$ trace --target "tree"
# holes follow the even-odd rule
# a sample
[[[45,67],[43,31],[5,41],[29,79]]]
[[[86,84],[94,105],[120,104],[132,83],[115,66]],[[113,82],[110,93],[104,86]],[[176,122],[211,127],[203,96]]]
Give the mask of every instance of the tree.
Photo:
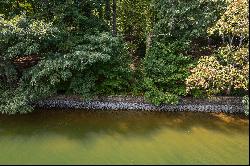
[[[116,7],[117,3],[116,5],[116,0],[113,0],[112,9],[113,13],[112,14],[112,32],[113,36],[116,36],[117,34],[116,19]]]
[[[111,24],[111,13],[110,0],[105,0],[105,19],[108,20],[108,24],[112,25]]]
[[[195,94],[207,94],[208,96],[215,95],[219,94],[230,95],[234,92],[240,91],[240,94],[244,94],[248,91],[249,81],[249,53],[248,49],[249,41],[249,30],[248,5],[249,5],[247,0],[233,0],[227,7],[227,9],[216,23],[212,26],[208,28],[208,33],[211,35],[218,35],[224,38],[224,44],[222,47],[215,51],[213,55],[209,57],[203,56],[199,59],[197,66],[192,69],[191,72],[192,74],[187,78],[186,82],[187,88],[187,92]],[[234,39],[239,39],[238,42]],[[245,42],[242,40],[245,39]]]
[[[110,30],[104,20],[102,15],[98,13],[104,2],[98,0],[94,1],[90,0],[85,1],[77,0],[65,1],[53,0],[48,2],[50,2],[51,8],[39,1],[32,1],[32,8],[37,12],[26,15],[24,11],[22,15],[15,14],[15,17],[7,18],[3,15],[0,15],[0,90],[1,94],[0,99],[0,112],[9,114],[20,113],[26,113],[33,110],[28,103],[59,93],[76,94],[86,98],[96,94],[110,94],[126,92],[129,85],[130,74],[128,54],[123,42],[119,37],[112,36]],[[34,60],[37,56],[36,63],[28,64],[27,60]],[[25,69],[20,70],[20,64],[25,64]],[[47,10],[51,10],[50,17],[47,17]]]
[[[175,1],[177,0],[154,0],[154,24],[152,34],[151,44],[144,59],[143,63],[144,81],[146,92],[145,94],[148,100],[156,104],[167,103],[177,103],[179,96],[183,96],[187,95],[186,89],[185,80],[190,74],[189,69],[195,61],[187,52],[192,48],[191,42],[197,39],[207,37],[206,29],[213,24],[220,14],[226,7],[226,2],[222,0],[217,1],[203,0]]]
[[[117,3],[117,24],[118,32],[122,35],[124,39],[127,43],[130,51],[130,53],[134,58],[135,59],[139,59],[145,56],[146,44],[146,38],[150,32],[152,28],[152,13],[151,0],[119,0]]]

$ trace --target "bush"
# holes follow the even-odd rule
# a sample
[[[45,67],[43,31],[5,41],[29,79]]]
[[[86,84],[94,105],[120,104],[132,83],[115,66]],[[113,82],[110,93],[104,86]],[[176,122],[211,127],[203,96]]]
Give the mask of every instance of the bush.
[[[190,75],[189,68],[196,62],[189,57],[188,56],[188,51],[192,49],[190,43],[197,38],[206,38],[207,33],[206,29],[213,24],[220,14],[226,7],[226,1],[222,0],[217,1],[201,0],[180,1],[164,0],[157,1],[153,1],[154,7],[154,25],[152,35],[151,45],[147,49],[147,53],[144,62],[144,72],[145,80],[144,82],[146,91],[145,95],[148,100],[158,105],[161,103],[169,103],[174,104],[178,102],[178,96],[186,96],[186,90],[185,79]]]
[[[218,49],[212,56],[208,57],[201,57],[198,64],[195,68],[191,70],[192,75],[186,80],[187,87],[187,92],[192,93],[199,91],[208,95],[223,94],[230,95],[234,91],[239,90],[244,91],[248,91],[249,81],[249,53],[248,46],[249,30],[248,23],[249,25],[248,16],[248,2],[245,0],[240,1],[234,0],[227,7],[225,13],[221,17],[212,27],[208,28],[208,33],[211,35],[218,35],[222,37],[224,42],[224,46]]]
[[[146,91],[146,97],[155,104],[159,105],[161,103],[177,103],[178,95],[186,95],[185,80],[189,74],[188,69],[191,62],[190,58],[177,53],[167,46],[161,43],[155,43],[149,51],[144,61],[144,72],[145,80],[144,82]],[[161,96],[156,98],[155,96]]]
[[[150,78],[145,78],[144,80],[144,84],[146,91],[144,95],[146,100],[149,101],[155,105],[159,106],[159,105],[164,103],[169,104],[177,104],[179,100],[179,97],[177,95],[164,91],[158,87],[156,87],[152,79]]]
[[[233,50],[230,50],[229,47],[223,47],[217,53],[212,56],[205,56],[200,58],[196,67],[191,70],[191,74],[186,80],[187,92],[192,94],[193,92],[198,90],[202,92],[200,94],[204,95],[205,94],[209,96],[219,94],[223,94],[230,95],[233,90],[241,89],[247,91],[249,83],[248,78],[249,80],[249,52],[247,47]]]
[[[35,20],[29,19],[24,16],[17,16],[10,20],[6,20],[2,18],[0,24],[3,28],[0,33],[1,50],[1,54],[0,73],[1,84],[3,93],[0,104],[0,112],[12,114],[19,112],[24,113],[32,111],[32,108],[27,104],[40,99],[53,95],[62,90],[69,94],[77,94],[87,98],[95,94],[116,94],[126,92],[129,87],[130,72],[129,65],[130,60],[122,40],[118,37],[112,37],[108,32],[97,32],[85,33],[81,30],[77,32],[64,29],[60,29],[52,23],[48,23],[41,20]],[[32,64],[21,70],[15,62],[27,57],[32,58],[38,56],[37,64]]]
[[[58,27],[54,26],[52,22],[46,22],[43,20],[37,20],[29,18],[24,15],[18,15],[11,19],[10,20],[4,19],[3,14],[0,18],[0,25],[1,29],[0,34],[0,51],[1,49],[0,55],[5,59],[2,59],[6,61],[8,60],[12,60],[30,55],[37,55],[42,56],[49,52],[55,51],[57,48],[57,44],[61,39],[59,34],[60,32]]]

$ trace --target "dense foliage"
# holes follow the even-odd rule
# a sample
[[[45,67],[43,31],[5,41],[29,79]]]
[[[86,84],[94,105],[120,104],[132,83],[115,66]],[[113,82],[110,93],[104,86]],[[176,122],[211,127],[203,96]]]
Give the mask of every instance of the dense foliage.
[[[106,27],[101,24],[99,20],[93,24],[83,24],[83,21],[93,21],[94,15],[89,16],[76,9],[73,4],[64,4],[68,9],[63,18],[50,20],[43,19],[43,12],[35,18],[22,14],[6,20],[2,14],[1,19],[1,30],[0,34],[1,50],[1,90],[2,92],[0,104],[1,112],[7,113],[26,112],[33,110],[26,104],[31,102],[57,93],[76,94],[82,95],[86,98],[92,95],[109,94],[117,94],[126,92],[129,86],[130,71],[129,66],[129,57],[123,42],[119,37],[112,37],[110,33],[106,31]],[[69,19],[66,15],[69,10],[74,11],[77,16],[72,20],[60,22],[66,18]],[[97,26],[92,29],[93,25]]]
[[[206,95],[224,94],[229,95],[236,90],[240,90],[241,94],[245,94],[248,89],[249,83],[249,61],[248,38],[249,38],[248,31],[249,33],[248,24],[249,24],[248,17],[248,4],[246,0],[240,1],[234,1],[228,6],[226,11],[216,23],[209,29],[209,33],[212,35],[217,32],[221,36],[224,38],[224,45],[215,52],[214,55],[208,57],[204,56],[200,58],[198,64],[195,68],[191,70],[192,73],[186,81],[187,87],[188,85],[187,91],[196,94],[208,94]]]
[[[153,29],[152,43],[147,53],[144,61],[145,83],[147,89],[146,96],[149,100],[156,104],[165,103],[178,103],[178,96],[186,95],[186,89],[185,80],[189,75],[189,69],[195,61],[190,57],[188,53],[192,48],[192,42],[201,38],[206,38],[206,30],[218,17],[221,11],[223,11],[225,7],[225,2],[223,1],[198,0],[182,1],[161,0],[154,2],[155,14],[155,21]],[[150,79],[150,84],[148,83]],[[160,96],[162,97],[155,97]]]
[[[154,103],[158,105],[163,102],[166,103],[171,103],[173,104],[178,102],[178,95],[185,95],[185,86],[184,82],[185,78],[189,75],[187,69],[191,61],[190,58],[179,53],[164,44],[159,42],[155,42],[149,50],[144,62],[144,68],[145,76],[144,80],[146,89],[146,98]]]
[[[184,1],[162,0],[155,0],[154,3],[155,17],[154,24],[153,33],[157,41],[161,41],[166,44],[170,43],[177,46],[172,49],[179,50],[183,50],[183,49],[187,50],[193,40],[201,38],[206,38],[207,33],[206,29],[210,26],[219,18],[220,14],[224,12],[226,8],[226,0],[217,0],[213,1],[209,0],[192,0]]]
[[[249,83],[249,53],[248,49],[249,43],[249,27],[248,4],[247,0],[164,0],[45,0],[0,0],[0,112],[10,114],[31,112],[33,109],[30,103],[38,100],[59,94],[72,95],[78,95],[86,99],[98,95],[110,95],[125,94],[142,95],[149,101],[156,105],[164,103],[174,104],[178,103],[179,97],[188,95],[202,97],[214,95],[235,95],[242,96],[247,94]]]
[[[212,34],[217,33],[224,38],[228,38],[228,40],[227,40],[230,45],[230,47],[233,43],[235,38],[239,38],[240,41],[238,42],[240,47],[244,39],[248,41],[249,35],[249,26],[248,28],[249,22],[249,4],[247,0],[233,0],[228,6],[226,10],[221,17],[216,23],[215,25],[208,29],[209,34]]]
[[[146,40],[148,33],[151,31],[152,27],[152,13],[151,0],[119,0],[117,3],[118,8],[117,9],[117,16],[118,14],[117,23],[118,31],[121,33],[128,45],[131,55],[135,57],[141,57],[145,55]]]
[[[205,94],[209,96],[216,94],[220,94],[229,95],[234,90],[248,90],[249,78],[249,55],[248,48],[241,48],[238,50],[229,50],[229,48],[221,48],[218,53],[211,56],[205,56],[199,59],[197,66],[191,70],[191,74],[186,81],[187,87],[187,92],[193,92],[192,94],[200,96]]]

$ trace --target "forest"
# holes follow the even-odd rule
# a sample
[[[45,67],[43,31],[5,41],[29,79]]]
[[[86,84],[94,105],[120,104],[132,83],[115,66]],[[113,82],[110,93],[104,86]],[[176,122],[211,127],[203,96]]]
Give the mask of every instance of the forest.
[[[168,104],[177,104],[181,97],[207,98],[213,96],[244,96],[248,102],[249,72],[249,5],[247,0],[0,0],[0,113],[6,114],[27,113],[35,110],[30,103],[56,95],[74,95],[83,97],[87,100],[95,96],[122,95],[144,96],[147,101],[155,105]]]

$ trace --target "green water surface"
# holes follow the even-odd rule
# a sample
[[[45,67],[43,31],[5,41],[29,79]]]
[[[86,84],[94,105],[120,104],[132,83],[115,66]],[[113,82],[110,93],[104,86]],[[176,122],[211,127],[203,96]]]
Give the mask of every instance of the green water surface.
[[[244,117],[233,115],[200,113],[174,113],[152,112],[120,111],[87,111],[83,110],[79,111],[67,110],[62,111],[58,110],[40,110],[30,114],[10,116],[4,115],[0,115],[0,164],[249,164],[249,121]]]

